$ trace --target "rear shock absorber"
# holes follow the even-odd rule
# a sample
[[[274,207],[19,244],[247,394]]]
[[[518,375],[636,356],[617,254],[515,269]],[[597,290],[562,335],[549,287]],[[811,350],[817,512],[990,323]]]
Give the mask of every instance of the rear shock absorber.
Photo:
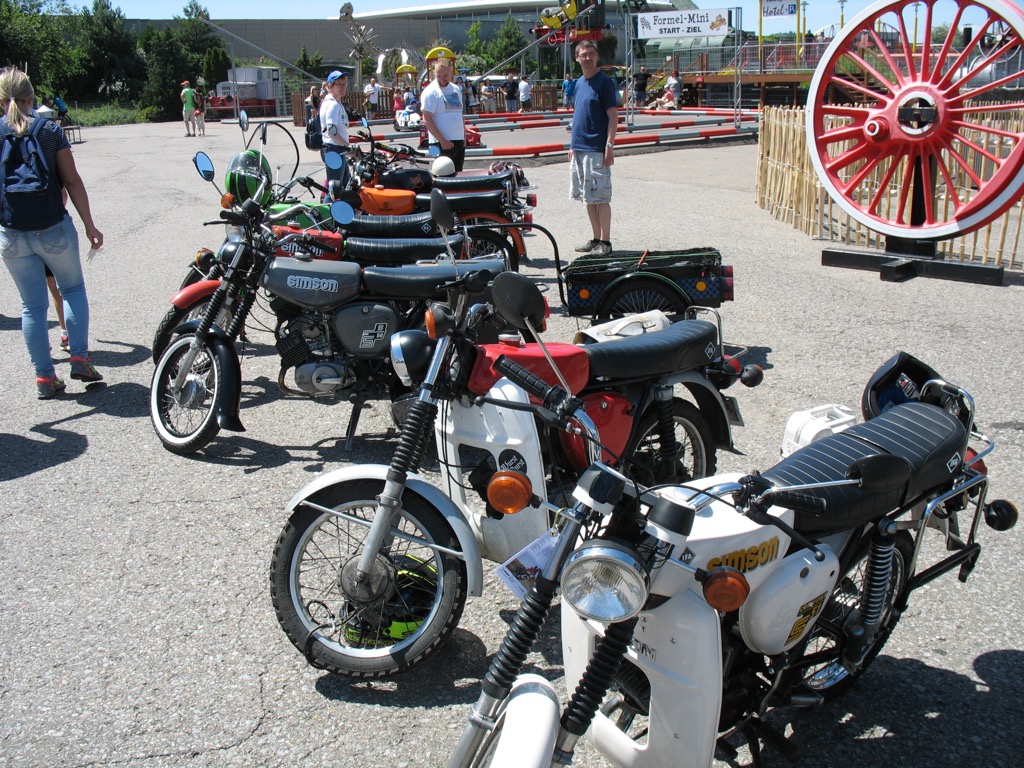
[[[878,532],[873,537],[869,554],[865,582],[861,599],[861,622],[864,626],[868,641],[875,635],[882,620],[887,598],[889,593],[892,568],[892,562],[895,540],[893,536]]]
[[[880,627],[890,587],[893,553],[895,546],[895,538],[878,530],[873,537],[866,565],[866,570],[860,602],[860,611],[859,622],[852,624],[845,629],[846,639],[842,656],[844,666],[852,672],[858,669],[872,646],[874,638]]]
[[[676,437],[675,423],[673,411],[673,386],[661,384],[655,387],[654,394],[655,401],[654,405],[657,418],[657,430],[659,442],[658,457],[659,475],[657,479],[661,482],[672,482],[678,480],[676,471],[678,464],[677,460],[682,449]]]

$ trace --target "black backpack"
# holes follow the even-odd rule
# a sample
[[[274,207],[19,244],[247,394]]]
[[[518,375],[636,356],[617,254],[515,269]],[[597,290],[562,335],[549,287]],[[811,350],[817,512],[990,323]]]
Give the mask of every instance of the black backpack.
[[[23,231],[32,231],[45,229],[62,222],[65,213],[61,191],[62,185],[48,166],[38,138],[39,133],[47,119],[37,117],[27,134],[19,136],[5,123],[0,122],[0,135],[4,144],[0,156],[0,172],[3,184],[0,188],[0,226]]]
[[[307,148],[314,151],[319,150],[323,147],[322,129],[318,115],[313,115],[307,123],[305,135],[305,144]]]

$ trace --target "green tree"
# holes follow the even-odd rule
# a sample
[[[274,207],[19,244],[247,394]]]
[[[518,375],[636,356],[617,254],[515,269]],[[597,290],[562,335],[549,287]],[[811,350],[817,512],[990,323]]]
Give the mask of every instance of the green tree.
[[[202,71],[207,90],[214,89],[218,83],[228,80],[228,73],[232,66],[229,55],[222,47],[208,48],[203,60]]]
[[[510,11],[504,20],[487,47],[487,54],[492,60],[494,65],[499,64],[520,52],[529,43]]]
[[[70,46],[74,39],[74,28],[79,20],[63,0],[0,0],[0,66],[12,65],[24,68],[36,87],[46,86],[63,91],[80,70],[81,54]]]
[[[147,108],[156,119],[170,120],[181,116],[180,83],[183,79],[193,80],[195,76],[190,76],[190,61],[182,47],[174,28],[168,27],[154,34],[150,39],[147,54],[147,81],[140,100],[140,106]]]
[[[123,102],[134,101],[140,95],[145,84],[144,61],[139,53],[137,39],[125,28],[125,17],[121,11],[112,7],[109,0],[94,0],[92,8],[83,9],[80,34],[77,47],[83,53],[80,98],[85,93],[94,93],[105,99],[111,99]]]
[[[187,63],[180,79],[187,78],[194,81],[202,72],[204,58],[211,48],[223,48],[222,40],[219,34],[205,22],[209,22],[209,12],[195,0],[190,0],[184,9],[185,18],[175,17],[177,24],[173,29],[174,37],[183,50],[184,59]]]

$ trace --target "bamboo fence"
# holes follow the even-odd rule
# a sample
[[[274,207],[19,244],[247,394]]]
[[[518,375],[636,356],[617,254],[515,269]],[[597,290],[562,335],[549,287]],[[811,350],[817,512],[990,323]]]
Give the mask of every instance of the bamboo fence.
[[[755,195],[757,204],[776,218],[815,238],[839,242],[855,247],[884,248],[885,238],[852,218],[835,203],[822,186],[812,164],[806,141],[804,112],[802,108],[766,107],[763,112],[759,135],[759,149]],[[1024,206],[1019,199],[1006,213],[984,227],[962,236],[937,242],[937,247],[945,259],[1003,266],[1007,270],[1024,271],[1024,259],[1018,253],[1024,227]],[[1024,124],[1024,110],[993,115],[988,122],[998,128],[1019,132]],[[1005,150],[996,134],[987,132],[969,137],[993,155],[1000,156]],[[953,199],[941,184],[934,191],[934,204],[943,217],[949,214]],[[974,153],[970,160],[976,172],[984,178],[991,163],[982,153]],[[873,171],[867,187],[876,189],[888,167],[881,166]],[[956,180],[960,195],[971,194],[969,180],[962,171]],[[891,196],[883,201],[889,215],[895,202]],[[899,182],[900,169],[894,177]]]

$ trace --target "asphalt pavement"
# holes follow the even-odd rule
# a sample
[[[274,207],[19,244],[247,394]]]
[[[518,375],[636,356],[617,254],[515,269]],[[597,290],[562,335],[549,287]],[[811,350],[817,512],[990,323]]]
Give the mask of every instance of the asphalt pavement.
[[[269,563],[289,497],[323,471],[350,463],[386,462],[396,441],[384,403],[367,407],[352,452],[342,444],[350,405],[286,398],[277,389],[277,361],[267,332],[253,329],[254,353],[243,361],[243,434],[224,434],[193,458],[164,451],[148,418],[149,343],[191,256],[202,246],[217,247],[223,231],[201,223],[216,218],[218,197],[190,163],[197,149],[208,151],[221,173],[241,144],[237,126],[213,124],[205,137],[185,139],[177,123],[87,129],[73,151],[107,245],[85,267],[92,312],[92,355],[107,381],[87,389],[74,380],[56,401],[38,402],[20,328],[20,303],[10,278],[0,277],[0,380],[4,381],[0,432],[0,766],[384,766],[400,768],[444,765],[516,603],[491,575],[484,596],[471,602],[452,640],[431,664],[388,682],[354,683],[309,667],[280,631],[269,600]],[[874,273],[820,267],[822,243],[806,238],[754,206],[756,145],[744,142],[620,155],[614,166],[613,243],[620,249],[717,247],[736,272],[736,298],[722,312],[726,338],[767,369],[763,386],[736,392],[747,425],[735,431],[737,454],[720,453],[721,471],[764,469],[775,463],[789,414],[827,402],[857,407],[864,383],[879,364],[901,348],[916,355],[975,395],[980,423],[998,445],[990,457],[991,495],[1024,504],[1024,421],[1020,383],[1024,375],[1024,281],[1014,274],[999,288],[917,278],[906,283],[883,283]],[[1021,528],[1001,535],[982,526],[982,560],[966,585],[950,573],[920,590],[883,653],[847,698],[816,711],[778,712],[772,719],[804,749],[797,766],[1019,766],[1024,749],[1024,660]],[[538,161],[525,169],[538,191],[537,221],[555,232],[564,259],[590,234],[583,207],[569,200],[565,162]],[[526,272],[548,290],[554,312],[548,339],[569,340],[578,326],[560,310],[550,245],[534,234]],[[561,666],[556,620],[531,662],[554,677]],[[294,128],[304,172],[318,172],[319,162]],[[282,130],[272,160],[291,172]],[[68,374],[67,355],[54,351],[59,376]],[[576,764],[604,765],[585,749]],[[789,765],[778,753],[768,753],[766,766]]]

